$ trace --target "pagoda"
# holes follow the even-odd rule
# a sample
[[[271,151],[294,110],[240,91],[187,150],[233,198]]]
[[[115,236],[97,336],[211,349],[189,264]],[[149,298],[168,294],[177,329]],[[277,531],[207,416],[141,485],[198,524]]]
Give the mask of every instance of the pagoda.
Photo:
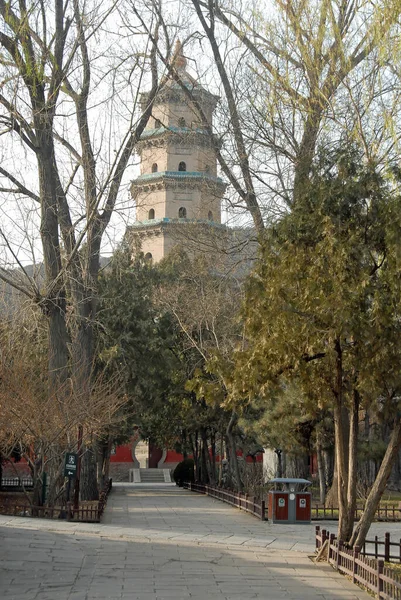
[[[227,185],[217,175],[217,163],[214,148],[215,140],[212,133],[213,114],[219,98],[205,89],[186,71],[187,61],[183,54],[181,42],[177,42],[171,64],[179,78],[180,84],[170,76],[161,89],[155,101],[150,119],[136,147],[140,160],[140,175],[132,182],[131,193],[136,205],[136,221],[128,230],[130,242],[134,247],[135,238],[140,241],[140,248],[146,258],[157,262],[169,253],[173,246],[179,243],[181,233],[191,224],[203,229],[221,227],[221,201]],[[143,93],[140,98],[144,109],[148,103],[148,93]],[[204,121],[195,106],[200,105]]]

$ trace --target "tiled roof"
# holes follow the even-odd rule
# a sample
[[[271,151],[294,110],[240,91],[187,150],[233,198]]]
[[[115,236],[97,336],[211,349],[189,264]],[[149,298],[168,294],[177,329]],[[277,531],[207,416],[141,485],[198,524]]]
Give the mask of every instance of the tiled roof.
[[[155,181],[160,178],[173,179],[179,178],[182,179],[202,179],[210,181],[221,185],[225,185],[221,177],[216,177],[208,173],[202,172],[180,171],[157,171],[159,172],[145,174],[138,176],[132,183],[141,183],[145,181]]]

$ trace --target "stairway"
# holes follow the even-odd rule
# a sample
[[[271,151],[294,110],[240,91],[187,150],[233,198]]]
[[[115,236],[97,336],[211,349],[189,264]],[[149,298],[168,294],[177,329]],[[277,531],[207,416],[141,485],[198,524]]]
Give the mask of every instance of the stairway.
[[[171,483],[171,478],[169,469],[162,469],[152,468],[144,469],[130,469],[130,481],[136,483]]]
[[[165,483],[164,474],[164,469],[150,468],[148,469],[140,469],[141,483]]]

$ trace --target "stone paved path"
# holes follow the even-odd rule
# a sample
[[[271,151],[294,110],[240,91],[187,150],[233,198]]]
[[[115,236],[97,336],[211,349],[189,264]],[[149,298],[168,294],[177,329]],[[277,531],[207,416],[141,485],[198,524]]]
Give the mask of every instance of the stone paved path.
[[[118,483],[113,489],[102,524],[72,524],[63,522],[0,516],[0,600],[179,600],[183,599],[212,600],[284,599],[291,600],[367,600],[371,597],[326,565],[316,566],[309,558],[313,551],[314,525],[286,526],[263,523],[251,516],[212,499],[168,485],[138,486]]]

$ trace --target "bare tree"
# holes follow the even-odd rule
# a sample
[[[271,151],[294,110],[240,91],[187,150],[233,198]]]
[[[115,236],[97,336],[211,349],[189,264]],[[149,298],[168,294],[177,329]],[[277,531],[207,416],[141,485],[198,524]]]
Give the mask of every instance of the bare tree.
[[[89,389],[80,390],[73,387],[70,379],[57,388],[52,387],[52,394],[48,390],[48,373],[46,367],[47,346],[46,341],[46,322],[38,307],[28,301],[14,311],[11,318],[1,320],[0,335],[0,453],[3,459],[9,458],[16,452],[25,459],[31,470],[34,483],[34,505],[42,501],[41,492],[44,473],[50,471],[56,474],[50,482],[48,496],[53,503],[63,492],[64,477],[62,472],[63,456],[66,450],[77,451],[76,433],[79,426],[83,427],[85,443],[117,424],[123,415],[121,409],[127,401],[117,373],[113,379],[106,378],[101,372],[92,377]]]
[[[4,228],[4,243],[14,262],[20,269],[17,274],[2,268],[0,278],[37,303],[46,317],[48,329],[48,398],[53,398],[56,390],[66,393],[65,403],[69,401],[69,389],[79,390],[83,404],[91,391],[94,353],[93,324],[96,313],[96,291],[101,243],[116,206],[125,171],[130,162],[134,147],[148,121],[159,85],[155,46],[136,21],[136,46],[132,45],[133,37],[124,37],[123,27],[115,34],[118,21],[117,3],[86,3],[57,0],[27,6],[25,0],[0,2],[2,63],[3,75],[0,97],[3,153],[7,144],[12,150],[13,159],[3,163],[0,171],[2,196],[7,195],[11,219],[17,214],[12,205],[36,207],[44,265],[42,281],[38,282],[23,266],[18,252]],[[138,100],[139,88],[144,81],[151,85],[147,104],[139,110]],[[159,20],[153,11],[148,11],[148,21],[154,40],[158,38]],[[26,164],[25,174],[20,162]]]
[[[394,69],[397,61],[392,50],[392,41],[398,37],[399,6],[387,0],[378,3],[329,0],[297,3],[281,0],[272,3],[267,17],[260,3],[190,0],[209,43],[224,94],[228,116],[226,132],[233,141],[229,146],[234,152],[232,156],[223,155],[233,166],[237,181],[245,193],[241,195],[258,231],[262,230],[263,203],[269,195],[278,205],[289,208],[307,191],[311,167],[319,144],[334,144],[341,137],[364,142],[368,158],[387,161],[390,154],[395,155],[394,136],[398,139],[392,118],[399,109],[399,91]]]

